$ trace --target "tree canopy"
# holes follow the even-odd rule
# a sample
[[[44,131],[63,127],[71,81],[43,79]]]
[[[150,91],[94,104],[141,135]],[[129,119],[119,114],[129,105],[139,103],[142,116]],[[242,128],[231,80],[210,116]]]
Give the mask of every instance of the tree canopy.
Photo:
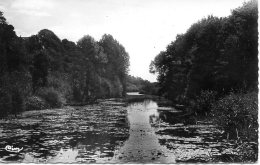
[[[257,59],[258,51],[258,29],[257,31],[258,10],[257,1],[254,0],[243,4],[243,6],[233,10],[230,16],[222,18],[211,16],[202,19],[190,27],[185,34],[177,35],[176,39],[167,46],[166,51],[160,52],[150,64],[150,73],[158,73],[158,80],[160,88],[159,93],[175,101],[185,100],[187,98],[193,98],[203,90],[210,90],[217,91],[219,95],[227,93],[232,90],[244,90],[257,89],[258,67],[258,57]]]
[[[96,41],[92,36],[85,35],[75,43],[66,39],[60,40],[58,36],[53,32],[47,29],[40,30],[37,34],[29,37],[18,37],[16,34],[12,25],[8,24],[2,12],[0,12],[0,83],[0,107],[13,107],[13,112],[17,111],[17,106],[21,106],[20,101],[26,101],[27,97],[35,96],[44,97],[44,94],[48,95],[51,93],[60,97],[70,102],[86,102],[94,99],[108,97],[120,97],[124,95],[126,91],[126,79],[128,74],[129,62],[129,56],[125,49],[112,35],[104,34],[100,41]],[[0,112],[6,111],[3,108]],[[7,106],[1,106],[3,103]],[[12,83],[13,80],[17,83]]]

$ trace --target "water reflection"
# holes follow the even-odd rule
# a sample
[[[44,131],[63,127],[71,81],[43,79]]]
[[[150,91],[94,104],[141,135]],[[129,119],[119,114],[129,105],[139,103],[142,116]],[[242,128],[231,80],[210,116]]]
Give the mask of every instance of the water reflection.
[[[11,120],[0,120],[0,162],[66,163],[153,163],[196,162],[216,162],[231,161],[224,156],[233,156],[238,154],[233,150],[236,145],[235,141],[227,141],[223,136],[222,131],[210,123],[201,121],[194,122],[192,116],[188,116],[182,112],[170,107],[158,107],[156,102],[149,100],[130,104],[126,107],[120,102],[113,100],[106,100],[99,104],[56,110],[31,111],[23,113],[23,115],[17,119]],[[11,153],[4,150],[6,145],[12,145],[24,149],[19,153]]]
[[[156,103],[150,100],[146,100],[138,103],[131,103],[127,108],[128,116],[127,114],[130,125],[130,130],[129,132],[130,136],[128,140],[124,144],[116,154],[114,158],[114,162],[134,162],[145,163],[149,162],[158,163],[174,163],[175,159],[174,154],[164,146],[160,145],[158,138],[153,128],[150,123],[152,119],[158,120],[159,116],[157,109],[158,107]]]
[[[132,96],[137,96],[144,95],[139,93],[140,92],[128,92],[127,95]]]

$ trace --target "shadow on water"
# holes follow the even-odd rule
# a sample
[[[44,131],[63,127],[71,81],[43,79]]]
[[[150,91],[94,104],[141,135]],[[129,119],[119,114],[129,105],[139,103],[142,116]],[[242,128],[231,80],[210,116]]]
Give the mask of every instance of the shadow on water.
[[[233,150],[236,145],[235,141],[228,141],[223,136],[222,131],[210,123],[202,122],[190,122],[192,118],[177,110],[171,107],[158,107],[157,102],[146,99],[140,102],[133,102],[126,105],[118,100],[111,99],[102,101],[98,104],[61,109],[57,109],[37,111],[30,111],[24,112],[22,116],[17,119],[9,120],[0,120],[0,162],[66,163],[148,163],[203,162],[227,162],[231,161],[230,157],[238,154]],[[20,153],[8,152],[4,149],[6,145],[11,145],[15,147],[24,148]]]

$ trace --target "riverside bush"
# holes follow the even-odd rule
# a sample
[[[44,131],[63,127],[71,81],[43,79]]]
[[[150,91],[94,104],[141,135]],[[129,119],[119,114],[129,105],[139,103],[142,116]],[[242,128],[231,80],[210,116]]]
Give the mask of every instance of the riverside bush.
[[[11,95],[6,92],[5,92],[1,90],[0,91],[0,118],[7,116],[10,112],[12,108],[12,102]]]
[[[197,113],[201,114],[205,114],[207,115],[210,111],[212,107],[216,100],[216,95],[218,94],[214,91],[206,90],[205,91],[201,91],[200,95],[196,97],[196,99],[194,105],[193,105]]]
[[[63,98],[62,94],[57,91],[53,88],[40,88],[42,89],[38,90],[37,95],[46,101],[50,108],[56,108],[60,107],[65,103],[65,99]]]
[[[26,110],[36,110],[47,109],[48,107],[48,103],[47,105],[46,101],[41,98],[37,96],[30,96],[32,97],[28,97],[26,101]]]
[[[227,135],[231,135],[233,138],[250,141],[257,142],[258,132],[258,101],[258,97],[257,92],[253,92],[245,94],[238,93],[240,94],[231,93],[227,96],[226,96],[215,103],[212,109],[212,114],[216,123],[224,129],[227,134]]]
[[[11,111],[15,116],[19,113],[24,111],[25,109],[25,101],[22,93],[19,89],[15,89],[12,93],[12,111]]]
[[[66,74],[62,74],[57,72],[53,73],[50,73],[49,77],[48,78],[48,88],[52,88],[54,89],[63,96],[67,100],[71,99],[72,91],[72,89],[69,83],[68,77],[70,77]]]

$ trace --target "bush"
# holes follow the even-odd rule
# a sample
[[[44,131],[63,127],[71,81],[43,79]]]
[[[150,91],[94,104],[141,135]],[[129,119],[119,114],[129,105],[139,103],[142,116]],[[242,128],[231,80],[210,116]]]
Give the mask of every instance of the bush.
[[[197,113],[202,114],[206,114],[206,115],[211,112],[210,111],[212,107],[216,100],[216,95],[218,94],[214,91],[206,90],[205,91],[201,91],[201,94],[198,96],[196,98],[194,105],[193,105]]]
[[[25,103],[24,96],[29,95],[30,95],[31,92],[30,87],[31,89],[30,82],[31,78],[28,72],[21,72],[15,71],[8,74],[6,73],[0,76],[0,85],[1,83],[0,90],[0,116],[3,117],[8,116],[6,115],[12,114],[16,115],[21,112],[25,110]]]
[[[25,106],[26,104],[26,110],[36,110],[47,109],[48,107],[48,103],[47,105],[46,101],[41,98],[37,96],[32,96],[28,98],[27,98],[26,102]]]
[[[117,76],[116,78],[115,76],[114,81],[112,81],[112,87],[110,89],[110,97],[122,97],[123,91],[123,86],[119,78]]]
[[[12,104],[12,100],[11,95],[6,92],[5,92],[1,90],[0,91],[0,118],[7,116],[10,112],[11,114]]]
[[[99,97],[103,95],[103,96],[108,97],[121,97],[123,92],[123,88],[122,84],[119,79],[118,77],[115,77],[114,81],[108,80],[110,79],[102,78],[101,81],[101,87],[99,92],[99,94],[100,92]]]
[[[10,114],[14,114],[15,116],[19,113],[25,110],[25,103],[23,95],[20,90],[16,89],[13,89],[13,91],[10,91],[0,90],[0,117],[5,117]]]
[[[216,102],[212,109],[212,114],[214,117],[217,124],[224,128],[225,132],[233,137],[237,139],[241,139],[240,138],[244,140],[257,142],[258,128],[258,123],[257,119],[258,115],[258,96],[257,92],[251,92],[253,93],[241,94],[236,94],[232,93]]]
[[[54,73],[52,71],[48,77],[48,88],[53,88],[59,93],[67,100],[71,99],[72,91],[71,85],[69,83],[69,75],[65,74],[57,73],[58,72]]]
[[[139,88],[134,84],[127,83],[126,91],[129,92],[139,92]]]
[[[50,108],[56,108],[60,107],[65,103],[65,99],[63,98],[62,94],[61,94],[53,88],[42,88],[37,91],[37,95],[46,101]]]
[[[19,89],[15,89],[12,93],[12,114],[15,114],[15,116],[19,113],[24,111],[25,109],[25,101],[22,93]]]

